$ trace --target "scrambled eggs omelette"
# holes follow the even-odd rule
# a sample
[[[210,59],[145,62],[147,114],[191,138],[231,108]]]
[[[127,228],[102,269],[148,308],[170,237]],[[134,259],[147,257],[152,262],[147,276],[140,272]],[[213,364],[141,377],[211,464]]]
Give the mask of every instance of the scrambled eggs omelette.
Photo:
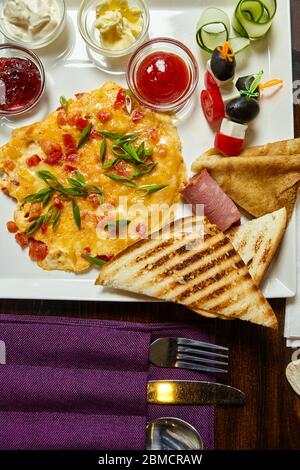
[[[176,129],[171,123],[169,117],[144,108],[135,103],[125,90],[110,81],[100,89],[87,93],[80,93],[73,99],[60,98],[61,106],[44,121],[14,131],[10,141],[0,149],[0,188],[8,195],[16,199],[18,204],[14,216],[14,220],[7,223],[8,231],[15,233],[16,241],[24,248],[29,245],[29,255],[45,270],[57,269],[78,272],[88,269],[93,262],[100,264],[133,243],[134,239],[116,236],[111,238],[109,230],[109,210],[115,211],[118,206],[120,197],[126,197],[128,206],[139,203],[146,205],[165,203],[171,205],[176,202],[185,177],[185,167],[181,153],[181,145]],[[107,235],[101,238],[96,234],[102,220],[102,231]],[[99,210],[104,204],[108,206],[108,212]]]

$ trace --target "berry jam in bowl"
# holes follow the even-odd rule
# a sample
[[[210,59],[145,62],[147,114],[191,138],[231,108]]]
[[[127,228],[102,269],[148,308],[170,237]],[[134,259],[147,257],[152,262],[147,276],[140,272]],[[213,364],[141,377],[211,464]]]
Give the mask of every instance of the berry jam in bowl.
[[[45,74],[43,66],[39,58],[32,52],[27,49],[17,45],[9,44],[2,44],[0,47],[0,115],[8,115],[15,116],[27,112],[37,105],[42,96],[45,86]]]
[[[198,65],[191,51],[183,44],[176,40],[168,38],[156,38],[145,43],[137,49],[130,59],[127,70],[127,83],[130,90],[142,104],[156,111],[165,112],[176,112],[183,108],[190,99],[196,88],[199,77]]]

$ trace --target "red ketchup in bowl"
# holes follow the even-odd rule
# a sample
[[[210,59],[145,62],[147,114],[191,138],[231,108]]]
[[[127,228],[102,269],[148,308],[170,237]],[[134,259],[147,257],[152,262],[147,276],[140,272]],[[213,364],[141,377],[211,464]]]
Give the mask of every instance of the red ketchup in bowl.
[[[0,57],[0,110],[5,111],[16,111],[26,107],[35,100],[35,99],[41,91],[42,85],[42,81],[40,72],[35,64],[30,60],[26,58],[8,57]]]
[[[169,52],[158,51],[150,54],[144,58],[138,67],[136,77],[136,84],[138,91],[143,98],[149,102],[155,104],[165,104],[174,102],[184,95],[190,85],[190,74],[187,66],[185,62],[179,55]]]

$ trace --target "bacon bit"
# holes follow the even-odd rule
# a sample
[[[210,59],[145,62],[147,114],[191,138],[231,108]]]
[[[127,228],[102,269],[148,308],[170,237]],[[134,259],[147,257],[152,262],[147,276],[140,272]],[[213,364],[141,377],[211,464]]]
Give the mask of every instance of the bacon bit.
[[[75,154],[76,154],[77,150],[77,144],[75,138],[70,134],[63,134],[62,139],[63,137],[63,142],[65,149],[65,151],[66,155]]]
[[[25,233],[19,232],[17,234],[16,232],[15,238],[17,242],[21,247],[22,249],[28,246],[28,239]]]
[[[97,208],[100,204],[98,196],[96,193],[90,193],[87,198],[87,199],[91,204],[94,208]]]
[[[12,179],[11,182],[13,185],[18,186],[20,185],[20,182],[18,180]]]
[[[1,190],[4,194],[9,195],[9,193],[8,188],[4,187],[2,187]]]
[[[78,129],[80,130],[84,130],[89,123],[90,122],[86,119],[81,117],[78,117],[76,120],[75,124]]]
[[[48,141],[41,141],[40,144],[42,148],[46,155],[49,155],[53,153],[62,151],[61,145],[59,143],[55,143]]]
[[[8,159],[4,161],[4,168],[9,171],[13,171],[14,170],[16,165],[15,164],[11,159]]]
[[[76,125],[76,121],[78,117],[78,115],[68,113],[67,120],[68,125],[70,126],[74,126]]]
[[[114,171],[120,176],[129,176],[130,172],[130,170],[125,162],[123,160],[119,162],[114,166]]]
[[[80,93],[75,93],[76,100],[77,98],[78,100],[84,96],[86,94],[82,92],[78,92]]]
[[[132,113],[131,118],[132,122],[135,123],[139,122],[140,121],[144,118],[144,114],[141,112],[137,110],[136,110]]]
[[[89,139],[90,141],[95,139],[98,140],[102,140],[102,137],[98,132],[96,128],[92,128],[92,129],[89,135]]]
[[[41,146],[44,151],[46,155],[45,163],[52,165],[59,163],[63,156],[61,145],[57,143],[53,143],[48,141],[41,143]]]
[[[7,231],[8,229],[9,233],[14,233],[18,232],[18,227],[14,221],[8,221],[6,225],[7,227]]]
[[[33,261],[41,261],[45,259],[47,257],[48,253],[48,248],[46,244],[42,242],[36,240],[32,238],[30,238],[29,243],[29,255]]]
[[[63,154],[59,152],[55,152],[55,153],[47,155],[47,156],[44,161],[46,163],[50,165],[54,165],[58,164],[61,160],[63,156]]]
[[[125,105],[126,89],[122,88],[121,88],[118,93],[116,97],[116,99],[113,106],[114,106],[115,111],[116,110],[120,108]]]
[[[63,168],[64,168],[64,170],[68,172],[72,172],[77,170],[77,167],[73,166],[75,165],[70,164],[66,163],[68,164],[65,164]]]
[[[62,209],[63,207],[63,205],[62,201],[58,198],[54,198],[54,199],[53,203],[56,208],[58,209]]]
[[[159,142],[159,137],[160,139],[159,133],[157,129],[149,129],[147,132],[147,134],[153,144],[155,144]]]
[[[38,202],[35,202],[31,203],[29,211],[29,219],[28,217],[29,222],[31,222],[35,220],[41,215],[42,211],[42,204]]]
[[[102,123],[104,123],[108,122],[111,118],[112,116],[110,111],[106,110],[100,110],[97,115],[99,119]]]
[[[57,123],[59,127],[65,126],[67,123],[67,115],[65,111],[66,110],[60,110],[57,116]]]
[[[27,158],[26,162],[29,167],[37,166],[40,163],[41,159],[39,156],[40,155],[35,154],[31,156],[32,157]]]
[[[90,254],[91,252],[91,248],[89,247],[85,247],[83,251],[85,252],[83,253]]]
[[[78,156],[76,153],[73,153],[66,155],[65,160],[70,161],[68,162],[73,162],[77,161],[79,157]]]

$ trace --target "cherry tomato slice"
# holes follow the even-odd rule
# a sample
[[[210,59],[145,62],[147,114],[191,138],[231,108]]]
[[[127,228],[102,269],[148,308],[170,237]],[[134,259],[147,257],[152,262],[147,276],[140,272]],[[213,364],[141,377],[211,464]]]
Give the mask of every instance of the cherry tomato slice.
[[[202,90],[201,95],[201,103],[204,114],[208,122],[211,124],[215,123],[221,120],[225,117],[225,108],[223,100],[220,92],[218,88],[213,89],[206,89]]]
[[[26,162],[29,167],[37,166],[41,161],[41,157],[40,159],[39,155],[35,154],[33,155],[28,158],[27,158]]]
[[[228,156],[238,156],[241,152],[243,147],[244,141],[243,139],[238,139],[234,137],[228,136],[219,132],[217,132],[215,137],[215,141],[214,144],[215,148],[219,150],[223,155]]]
[[[106,123],[107,122],[111,119],[111,112],[107,110],[106,111],[104,110],[100,110],[97,115],[99,119],[102,123]]]
[[[218,85],[209,71],[207,70],[205,73],[204,78],[205,88],[208,89],[213,89],[218,88]]]
[[[33,261],[41,261],[43,260],[47,257],[48,253],[48,248],[46,244],[42,242],[34,240],[32,237],[29,241],[29,255]]]
[[[17,233],[18,231],[18,227],[14,221],[8,221],[6,225],[7,225],[7,230],[11,233]]]
[[[22,249],[26,247],[28,244],[28,239],[25,233],[19,232],[17,234],[16,232],[15,238],[17,242],[21,247]]]

